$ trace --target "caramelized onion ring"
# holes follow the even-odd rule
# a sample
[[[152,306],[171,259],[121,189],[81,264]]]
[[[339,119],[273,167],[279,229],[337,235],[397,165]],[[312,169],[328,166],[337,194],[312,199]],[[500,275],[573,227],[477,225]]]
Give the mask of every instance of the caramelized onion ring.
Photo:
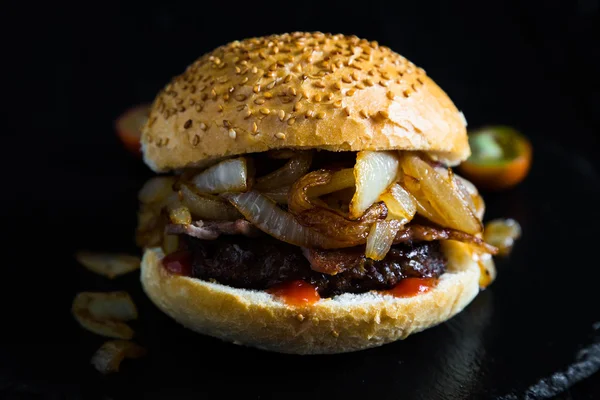
[[[317,207],[309,209],[297,214],[296,218],[301,225],[308,227],[326,236],[352,243],[352,245],[364,244],[372,225],[378,220],[383,219],[387,216],[387,209],[383,203],[375,203],[357,220],[350,220],[340,215],[333,210]]]
[[[352,243],[346,242],[326,236],[300,224],[292,214],[281,209],[270,199],[256,191],[251,191],[244,193],[228,193],[223,195],[249,221],[264,232],[284,242],[303,247],[328,249],[335,248],[351,247]]]
[[[261,191],[266,191],[278,188],[284,186],[288,186],[292,184],[309,171],[312,160],[312,153],[308,151],[298,153],[291,158],[284,166],[269,174],[258,178],[254,188]]]

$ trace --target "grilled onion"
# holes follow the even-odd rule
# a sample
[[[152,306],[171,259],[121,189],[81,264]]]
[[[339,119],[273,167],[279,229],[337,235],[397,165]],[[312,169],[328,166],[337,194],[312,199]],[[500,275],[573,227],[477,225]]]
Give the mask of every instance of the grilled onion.
[[[248,188],[248,171],[247,160],[243,157],[238,157],[240,158],[225,160],[203,171],[191,179],[191,184],[201,192],[210,194],[226,192],[235,192],[246,191]]]
[[[393,184],[386,192],[382,194],[380,198],[385,204],[388,210],[388,220],[397,220],[404,221],[404,223],[409,222],[414,216],[417,210],[417,205],[414,197],[399,184]]]
[[[192,217],[189,209],[182,205],[178,205],[173,207],[170,207],[169,212],[169,218],[172,224],[190,224],[192,221]]]
[[[133,330],[123,321],[135,320],[138,316],[136,306],[127,292],[111,292],[107,293],[95,292],[82,292],[77,294],[73,302],[72,309],[72,313],[81,326],[94,333],[104,336],[123,339],[131,339],[134,334]]]
[[[509,218],[510,219],[496,219],[489,222],[485,225],[484,234],[484,240],[490,244],[498,248],[498,255],[505,256],[510,254],[515,240],[521,237],[521,227],[517,221]]]
[[[309,228],[303,226],[296,220],[292,214],[281,209],[272,201],[265,196],[255,191],[250,191],[245,193],[229,193],[222,195],[226,198],[243,214],[245,218],[266,233],[282,241],[302,247],[317,248],[335,248],[350,247],[350,244],[342,241],[327,237]]]
[[[290,190],[290,186],[283,186],[281,187],[265,191],[261,191],[261,193],[268,197],[272,200],[279,204],[284,204],[284,205],[288,204],[288,197]]]
[[[175,182],[175,177],[153,177],[146,182],[140,190],[138,194],[138,198],[140,202],[145,204],[156,203],[160,203],[170,195],[173,191],[173,185]]]
[[[233,207],[219,198],[209,195],[196,193],[196,192],[186,185],[181,185],[180,190],[182,197],[182,204],[188,208],[193,216],[199,219],[220,220],[234,220],[241,217],[240,213]]]
[[[377,201],[380,196],[397,178],[399,161],[397,152],[388,152],[362,151],[358,153],[356,163],[354,169],[354,173],[356,184],[356,192],[350,204],[350,218],[354,219],[358,218],[373,204]]]
[[[120,365],[124,358],[138,358],[144,356],[147,350],[133,342],[125,340],[112,340],[104,343],[94,354],[91,359],[91,363],[100,373],[105,374],[116,372],[118,372]]]
[[[384,259],[390,249],[396,235],[396,234],[403,225],[402,221],[394,220],[383,220],[376,222],[372,225],[366,241],[366,249],[365,253],[366,257],[376,260],[380,260]]]
[[[288,186],[292,184],[302,176],[308,172],[312,161],[312,152],[307,151],[296,154],[282,167],[271,173],[257,179],[256,185],[253,187],[262,191],[266,191],[284,186]]]
[[[84,251],[80,251],[75,254],[77,261],[89,270],[95,273],[111,279],[138,269],[140,268],[141,261],[139,257],[125,254],[105,253],[95,253]]]
[[[349,188],[354,188],[355,184],[354,171],[352,168],[347,168],[338,171],[332,172],[330,178],[326,183],[315,186],[310,186],[307,190],[307,195],[310,197],[318,197]]]
[[[442,226],[459,230],[471,234],[481,233],[482,227],[481,222],[463,199],[460,193],[431,166],[416,155],[408,153],[401,158],[401,167],[404,173],[403,180],[407,189],[417,200],[418,211],[423,210],[426,218]]]
[[[369,208],[358,220],[350,220],[330,209],[326,209],[321,207],[317,207],[306,210],[296,215],[296,218],[301,225],[308,227],[326,236],[349,242],[353,245],[358,245],[364,243],[371,227],[375,222],[386,217],[387,213],[386,206],[382,203],[376,203]]]
[[[316,205],[325,205],[316,198],[311,200],[308,195],[309,190],[312,190],[331,182],[333,174],[332,171],[321,169],[322,170],[313,171],[305,175],[295,182],[291,188],[288,195],[288,208],[292,213],[297,214],[305,210],[312,208]]]

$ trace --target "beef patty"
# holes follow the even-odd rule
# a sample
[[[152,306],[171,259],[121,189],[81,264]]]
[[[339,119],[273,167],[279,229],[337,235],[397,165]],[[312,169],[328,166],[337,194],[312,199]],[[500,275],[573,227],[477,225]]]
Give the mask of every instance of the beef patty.
[[[405,277],[438,277],[445,271],[447,262],[440,249],[440,245],[438,241],[394,245],[382,261],[374,261],[364,257],[364,247],[334,251],[339,258],[341,252],[345,252],[345,270],[334,275],[330,275],[312,270],[310,264],[300,248],[277,240],[270,237],[250,238],[242,236],[223,236],[215,240],[204,240],[182,235],[185,245],[192,253],[192,273],[194,277],[205,280],[213,279],[220,283],[239,288],[266,289],[276,284],[292,280],[301,279],[309,282],[316,286],[321,297],[329,297],[346,292],[359,293],[375,290],[390,289]],[[322,258],[325,252],[319,251]]]

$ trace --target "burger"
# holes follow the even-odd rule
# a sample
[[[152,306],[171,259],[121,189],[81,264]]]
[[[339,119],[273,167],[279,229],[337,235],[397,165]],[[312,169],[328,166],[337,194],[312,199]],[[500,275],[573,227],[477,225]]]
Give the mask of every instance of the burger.
[[[143,289],[158,308],[189,329],[232,343],[283,353],[312,354],[349,352],[387,344],[440,323],[460,312],[496,276],[492,256],[498,250],[482,240],[483,201],[474,185],[451,170],[470,155],[464,116],[442,90],[420,68],[387,47],[354,36],[334,35],[317,32],[275,35],[232,42],[200,57],[156,95],[141,137],[144,162],[157,174],[140,189],[137,240],[144,249],[141,277]]]

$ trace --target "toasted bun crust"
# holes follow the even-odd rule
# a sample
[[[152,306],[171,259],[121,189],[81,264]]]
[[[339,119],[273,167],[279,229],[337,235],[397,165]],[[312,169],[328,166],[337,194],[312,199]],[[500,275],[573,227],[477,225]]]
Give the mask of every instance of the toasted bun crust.
[[[336,151],[385,150],[397,149],[426,151],[453,166],[470,156],[464,118],[446,94],[420,68],[386,47],[351,36],[298,32],[232,42],[200,57],[181,75],[174,78],[156,97],[149,119],[143,130],[142,146],[146,163],[156,172],[206,165],[224,157],[281,148],[312,148]]]
[[[450,241],[442,243],[449,262],[448,271],[442,276],[437,286],[428,292],[409,298],[398,298],[373,292],[361,294],[345,294],[328,299],[322,299],[313,305],[302,307],[292,307],[263,291],[240,289],[196,279],[169,274],[161,265],[162,251],[157,248],[146,250],[143,258],[141,279],[144,290],[153,302],[164,312],[185,326],[195,331],[231,342],[277,352],[300,354],[320,354],[349,352],[378,346],[400,339],[445,321],[461,311],[478,294],[479,266],[473,261],[467,245]]]

